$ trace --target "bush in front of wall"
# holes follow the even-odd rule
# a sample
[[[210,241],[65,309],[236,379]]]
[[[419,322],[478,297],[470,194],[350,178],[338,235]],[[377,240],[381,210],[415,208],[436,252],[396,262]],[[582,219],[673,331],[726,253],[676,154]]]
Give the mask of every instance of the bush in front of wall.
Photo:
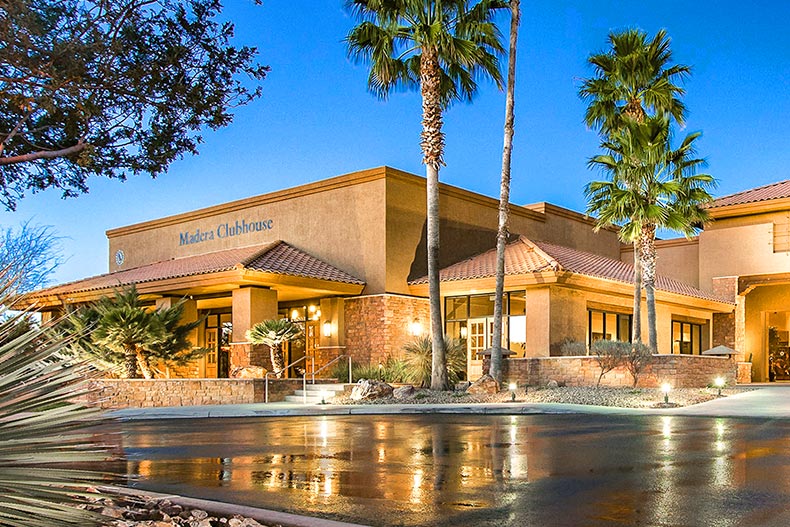
[[[406,367],[406,381],[421,387],[426,387],[430,385],[432,364],[432,344],[431,337],[427,335],[416,338],[404,346],[405,355],[403,361]],[[466,370],[466,343],[461,340],[444,338],[449,384],[453,385],[460,380],[460,374]]]

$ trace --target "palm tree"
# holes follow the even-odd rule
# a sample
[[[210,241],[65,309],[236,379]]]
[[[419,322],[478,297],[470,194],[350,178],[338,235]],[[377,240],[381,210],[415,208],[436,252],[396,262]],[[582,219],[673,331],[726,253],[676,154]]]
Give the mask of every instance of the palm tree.
[[[619,130],[611,133],[611,139],[601,144],[609,153],[593,157],[589,162],[589,166],[601,168],[611,176],[607,181],[593,181],[584,189],[588,199],[587,213],[598,215],[597,227],[620,225],[619,236],[624,241],[637,241],[641,258],[643,286],[646,292],[648,324],[648,346],[653,352],[657,352],[657,336],[655,302],[656,255],[655,237],[658,227],[679,231],[688,237],[694,234],[698,226],[708,218],[707,211],[701,207],[713,199],[707,190],[715,185],[715,180],[709,174],[698,174],[697,170],[705,166],[705,160],[695,157],[694,143],[702,134],[698,132],[687,135],[677,149],[672,149],[669,119],[665,116],[646,117],[643,124],[631,119]]]
[[[685,90],[676,83],[690,76],[690,67],[683,65],[671,65],[672,56],[669,38],[664,30],[659,30],[653,39],[649,41],[645,32],[632,29],[617,33],[610,33],[609,38],[611,50],[591,56],[587,61],[594,67],[595,77],[585,80],[579,93],[581,97],[589,103],[585,116],[585,124],[599,131],[605,138],[620,129],[628,119],[641,123],[650,115],[668,115],[679,124],[684,124],[686,110],[681,98]],[[632,328],[632,341],[641,343],[641,313],[642,259],[638,239],[623,240],[634,244],[635,289]]]
[[[444,153],[443,112],[455,100],[471,100],[477,89],[477,79],[483,75],[501,84],[497,55],[503,51],[499,32],[493,18],[495,11],[507,7],[507,2],[499,0],[367,0],[348,0],[347,6],[361,22],[346,37],[350,56],[370,64],[368,88],[384,99],[391,91],[398,88],[419,89],[422,97],[422,124],[421,143],[427,178],[427,255],[433,360],[431,388],[437,390],[449,388],[444,348],[439,279],[439,175]]]
[[[133,286],[123,291],[118,291],[114,296],[101,298],[93,307],[97,312],[98,318],[95,330],[92,335],[93,342],[123,356],[127,378],[138,378],[138,367],[145,378],[152,378],[153,374],[145,351],[164,343],[168,337],[164,324],[157,312],[146,308],[142,303],[135,287]]]
[[[511,18],[506,96],[506,112],[504,132],[504,146],[503,150],[499,208],[499,218],[497,238],[497,257],[493,341],[489,373],[497,382],[501,382],[502,372],[502,330],[504,286],[504,271],[505,249],[509,232],[509,203],[511,160],[514,130],[514,103],[516,55],[518,31],[520,20],[520,0],[510,0]]]
[[[281,377],[285,368],[285,362],[282,350],[282,344],[294,340],[303,334],[300,326],[285,318],[283,319],[276,319],[266,320],[254,325],[251,329],[247,331],[247,339],[254,344],[262,344],[269,347],[272,366],[277,377]]]

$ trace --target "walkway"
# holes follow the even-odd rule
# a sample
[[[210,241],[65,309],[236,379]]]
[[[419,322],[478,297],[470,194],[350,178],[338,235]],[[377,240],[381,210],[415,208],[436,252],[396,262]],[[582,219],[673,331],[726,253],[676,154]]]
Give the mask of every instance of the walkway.
[[[676,415],[691,416],[790,419],[790,386],[770,386],[682,408],[658,409],[640,409],[552,403],[491,403],[469,404],[414,404],[364,405],[305,405],[293,403],[274,403],[146,408],[134,408],[112,411],[111,416],[129,420],[146,419],[161,419],[235,417],[342,415],[430,414],[440,413],[453,414],[566,414],[570,413],[612,415]]]

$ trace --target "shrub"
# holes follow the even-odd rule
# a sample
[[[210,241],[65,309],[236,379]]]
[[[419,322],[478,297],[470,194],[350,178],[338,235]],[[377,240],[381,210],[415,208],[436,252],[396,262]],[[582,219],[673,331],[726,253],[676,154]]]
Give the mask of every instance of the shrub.
[[[584,342],[575,340],[567,337],[562,340],[562,341],[554,343],[550,345],[550,352],[551,356],[583,356],[587,355],[587,348]]]
[[[652,350],[646,345],[640,342],[630,344],[630,348],[624,358],[625,366],[631,374],[633,378],[633,388],[636,388],[639,376],[644,369],[652,360]]]
[[[403,361],[391,358],[388,358],[383,364],[384,367],[379,371],[378,363],[361,364],[352,362],[352,372],[353,380],[368,379],[378,380],[381,376],[382,380],[389,383],[405,382],[406,376],[406,367]],[[348,383],[348,365],[346,361],[339,361],[326,371],[329,378],[337,378],[339,383]]]
[[[426,335],[417,338],[404,346],[405,356],[403,360],[406,368],[406,380],[421,387],[428,387],[431,381],[432,365],[432,341],[430,336]],[[459,381],[461,373],[466,370],[466,345],[464,341],[444,338],[444,342],[449,381],[452,386]]]
[[[601,371],[596,386],[599,387],[602,377],[607,373],[623,363],[628,353],[630,352],[631,344],[627,342],[614,341],[608,340],[598,340],[593,343],[591,347],[591,351]]]

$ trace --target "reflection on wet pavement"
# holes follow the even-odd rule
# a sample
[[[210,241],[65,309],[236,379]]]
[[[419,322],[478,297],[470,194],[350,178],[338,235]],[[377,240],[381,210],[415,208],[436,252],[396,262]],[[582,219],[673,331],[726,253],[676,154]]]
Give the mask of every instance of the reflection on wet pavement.
[[[123,423],[123,434],[107,436],[121,442],[128,459],[129,484],[142,488],[375,525],[487,526],[524,525],[790,526],[790,422],[779,421],[666,417],[424,415],[420,416],[382,416],[151,421]]]

